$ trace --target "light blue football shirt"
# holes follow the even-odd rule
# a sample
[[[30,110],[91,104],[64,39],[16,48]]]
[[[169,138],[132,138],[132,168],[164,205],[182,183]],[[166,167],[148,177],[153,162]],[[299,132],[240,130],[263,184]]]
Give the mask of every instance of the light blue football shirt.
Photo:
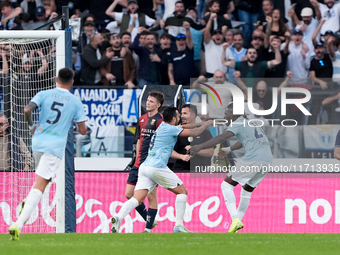
[[[248,119],[240,116],[237,120],[233,121],[231,125],[229,126],[227,130],[235,134],[235,136],[240,143],[242,143],[243,147],[245,150],[245,154],[242,159],[245,161],[261,161],[272,162],[273,158],[268,139],[263,131],[259,126],[255,127],[257,122],[251,121],[249,127],[248,123]]]
[[[154,134],[150,143],[148,155],[146,159],[143,164],[146,166],[150,166],[159,168],[163,168],[167,166],[168,161],[172,153],[177,140],[178,135],[184,130],[177,126],[173,126],[166,123],[162,122],[157,129]]]
[[[40,109],[39,121],[32,139],[32,151],[50,153],[60,158],[62,158],[66,145],[68,132],[74,119],[78,122],[82,122],[86,120],[86,118],[81,101],[66,89],[58,88],[42,91],[41,91],[35,95],[31,101],[37,105]]]

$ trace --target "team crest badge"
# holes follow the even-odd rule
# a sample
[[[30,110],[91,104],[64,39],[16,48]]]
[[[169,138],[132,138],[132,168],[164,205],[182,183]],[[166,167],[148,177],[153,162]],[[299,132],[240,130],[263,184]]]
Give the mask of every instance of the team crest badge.
[[[152,118],[151,125],[154,125],[156,121],[157,120],[153,119]]]

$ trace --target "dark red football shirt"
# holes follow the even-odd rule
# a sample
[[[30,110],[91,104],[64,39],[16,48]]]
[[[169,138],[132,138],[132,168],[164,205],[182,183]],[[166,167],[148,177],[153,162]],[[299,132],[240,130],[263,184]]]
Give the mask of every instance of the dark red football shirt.
[[[158,127],[162,122],[163,121],[163,117],[160,113],[156,113],[153,117],[148,117],[148,113],[146,113],[139,118],[137,127],[136,131],[136,135],[137,139],[140,139],[140,144],[139,153],[137,156],[134,166],[138,168],[145,160],[148,155],[149,145],[152,137]]]

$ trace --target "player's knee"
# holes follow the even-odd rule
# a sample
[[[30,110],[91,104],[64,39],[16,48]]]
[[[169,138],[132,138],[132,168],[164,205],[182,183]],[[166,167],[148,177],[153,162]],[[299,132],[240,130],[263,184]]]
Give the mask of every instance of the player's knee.
[[[182,185],[180,187],[179,194],[183,194],[188,195],[188,190],[184,187],[186,186]]]

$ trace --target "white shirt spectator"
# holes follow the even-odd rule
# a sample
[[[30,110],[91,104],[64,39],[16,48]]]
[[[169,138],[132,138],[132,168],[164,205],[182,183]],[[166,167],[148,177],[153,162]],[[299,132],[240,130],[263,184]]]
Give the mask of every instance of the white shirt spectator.
[[[222,70],[225,74],[227,70],[226,66],[223,65],[221,60],[219,60],[219,58],[222,54],[223,50],[223,45],[216,45],[214,41],[211,39],[208,44],[204,43],[205,51],[205,58],[206,72],[212,74],[213,74],[218,70]]]
[[[136,15],[137,19],[134,27],[131,33],[131,40],[134,41],[134,39],[138,32],[139,24],[138,17],[138,13],[135,14],[131,15],[130,14],[130,18],[129,27],[133,22],[133,15]],[[151,18],[146,15],[145,16],[145,24],[148,26],[152,26],[155,21],[155,20]],[[119,12],[115,12],[115,20],[119,22],[122,22],[123,14],[125,13]]]
[[[312,37],[314,32],[317,28],[319,24],[319,22],[317,19],[313,18],[312,18],[311,22],[307,27],[305,31],[301,31],[303,32],[303,39],[302,41],[309,47],[309,51],[311,54],[312,57],[314,54],[314,46],[312,41]],[[300,23],[302,24],[296,26],[295,29],[296,30],[300,30],[300,29],[304,24],[304,22]],[[318,41],[320,41],[320,35],[319,33],[316,39]]]
[[[340,10],[340,5],[339,3],[335,3],[331,9],[327,9],[329,8],[324,4],[319,3],[319,8],[321,13],[321,17],[326,20],[324,24],[321,28],[320,33],[323,35],[326,31],[330,30],[334,32],[334,33],[338,31],[340,27],[339,28]]]
[[[291,71],[293,75],[292,78],[308,78],[309,76],[310,58],[310,49],[303,60],[303,58],[301,54],[302,48],[302,43],[299,45],[295,45],[292,41],[289,45],[289,50],[290,54],[288,55],[287,64],[287,70]]]
[[[175,10],[175,3],[179,0],[164,0],[164,11],[163,20],[165,21]]]
[[[335,58],[333,62],[332,60],[333,68],[333,77],[332,77],[334,82],[340,83],[340,52],[338,51],[335,52]]]

